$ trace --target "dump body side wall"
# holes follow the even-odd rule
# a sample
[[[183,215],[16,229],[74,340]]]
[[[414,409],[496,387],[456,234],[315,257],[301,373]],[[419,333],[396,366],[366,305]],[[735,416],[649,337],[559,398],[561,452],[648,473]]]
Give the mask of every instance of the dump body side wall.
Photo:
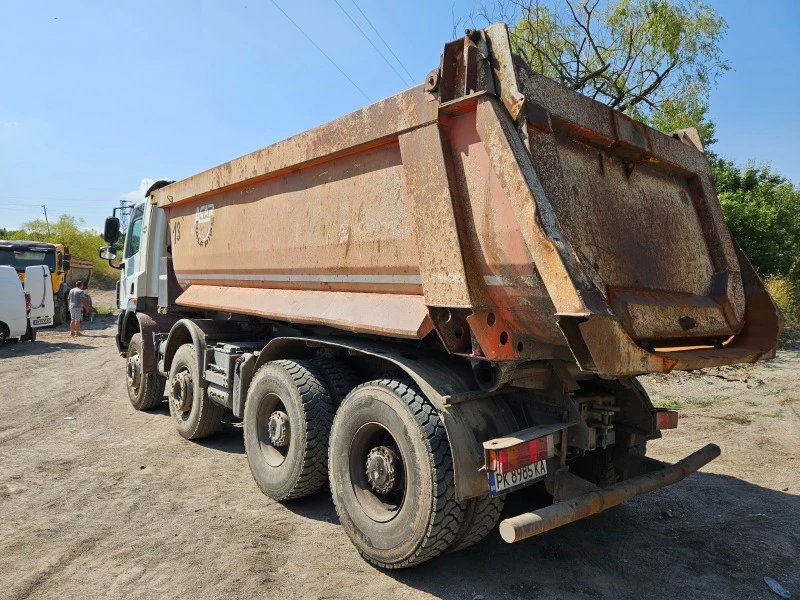
[[[241,313],[292,322],[326,325],[354,332],[420,339],[435,329],[448,351],[481,360],[518,362],[559,356],[567,345],[582,368],[619,375],[666,370],[693,362],[666,359],[653,352],[653,346],[714,345],[720,365],[739,359],[743,351],[722,351],[720,344],[743,331],[746,301],[739,261],[714,194],[707,163],[699,151],[519,66],[511,67],[506,28],[491,26],[475,44],[470,38],[446,45],[439,81],[405,91],[334,121],[154,192],[155,200],[168,216],[174,270],[183,293],[175,302],[186,307]],[[775,345],[767,335],[744,354],[758,356]]]

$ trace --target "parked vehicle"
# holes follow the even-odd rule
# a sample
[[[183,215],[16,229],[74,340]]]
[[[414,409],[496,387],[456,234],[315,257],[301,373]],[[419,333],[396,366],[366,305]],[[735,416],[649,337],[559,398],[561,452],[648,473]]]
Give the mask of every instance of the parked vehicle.
[[[81,280],[88,286],[93,272],[93,265],[90,260],[72,257],[68,246],[61,244],[52,244],[43,242],[18,240],[12,241],[0,240],[0,265],[11,266],[15,268],[23,285],[25,280],[25,271],[28,266],[39,265],[46,265],[51,273],[51,284],[54,301],[54,325],[59,325],[69,320],[68,303],[67,297],[70,289],[74,286],[76,281]]]
[[[132,212],[122,254],[117,344],[124,356],[130,402],[140,411],[160,405],[166,385],[170,411],[179,434],[190,440],[214,434],[226,409],[242,419],[247,460],[256,483],[270,498],[288,502],[329,484],[342,526],[365,559],[383,568],[405,567],[479,542],[497,525],[506,493],[533,483],[545,484],[555,504],[502,521],[499,533],[510,543],[596,513],[634,496],[676,482],[720,455],[713,443],[671,466],[645,458],[646,444],[677,424],[677,412],[655,409],[635,375],[756,361],[773,355],[780,329],[780,314],[725,225],[702,148],[691,130],[669,137],[530,71],[512,56],[506,27],[494,25],[447,44],[438,67],[419,85],[322,126],[178,182],[158,181]],[[109,218],[104,236],[111,245],[119,239],[119,220]],[[115,260],[116,248],[107,245],[100,256]]]
[[[16,271],[12,266],[0,266],[0,344],[10,340],[15,341],[26,339],[35,342],[37,328],[52,324],[53,318],[53,296],[49,285],[50,275],[48,266],[27,267],[26,287],[24,289]]]
[[[23,289],[27,300],[28,316],[30,326],[34,329],[53,325],[55,313],[51,274],[48,265],[36,265],[26,267]]]

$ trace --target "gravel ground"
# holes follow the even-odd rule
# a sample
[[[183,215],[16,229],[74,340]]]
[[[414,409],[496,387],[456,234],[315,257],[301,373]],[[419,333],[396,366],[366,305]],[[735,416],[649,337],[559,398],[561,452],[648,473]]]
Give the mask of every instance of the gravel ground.
[[[496,531],[480,546],[400,572],[381,572],[362,561],[337,523],[329,492],[281,505],[261,495],[251,477],[244,454],[240,423],[231,419],[216,437],[196,444],[182,440],[174,430],[166,405],[147,413],[134,411],[128,403],[121,360],[114,349],[114,318],[107,315],[85,325],[85,337],[71,339],[65,327],[41,331],[38,342],[10,344],[0,349],[0,526],[0,598],[339,598],[637,598],[777,598],[762,581],[769,575],[800,596],[800,352],[784,351],[773,361],[758,365],[642,379],[656,403],[681,410],[681,426],[650,446],[650,455],[673,462],[712,440],[722,446],[723,456],[685,481],[602,514],[514,545],[504,544]],[[538,501],[535,491],[517,492],[507,503],[506,516],[527,510]]]

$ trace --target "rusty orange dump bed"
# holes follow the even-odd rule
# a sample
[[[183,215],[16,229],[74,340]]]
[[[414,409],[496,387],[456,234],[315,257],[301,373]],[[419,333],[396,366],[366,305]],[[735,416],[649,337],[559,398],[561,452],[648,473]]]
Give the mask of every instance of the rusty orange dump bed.
[[[532,72],[512,57],[505,25],[496,25],[446,45],[440,66],[422,84],[329,123],[156,191],[153,196],[169,217],[173,266],[181,291],[177,305],[246,314],[361,333],[416,339],[436,334],[449,352],[478,359],[515,362],[572,356],[584,370],[619,375],[752,361],[773,351],[779,332],[779,315],[756,274],[731,237],[723,219],[706,159],[690,131],[669,137]]]

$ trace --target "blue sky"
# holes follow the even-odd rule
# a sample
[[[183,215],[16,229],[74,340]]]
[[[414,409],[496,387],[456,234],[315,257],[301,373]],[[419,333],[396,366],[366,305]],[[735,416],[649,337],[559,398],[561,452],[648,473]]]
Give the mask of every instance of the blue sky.
[[[355,110],[369,101],[313,47],[269,0],[205,1],[189,2],[5,2],[0,21],[0,227],[12,228],[42,214],[41,205],[46,203],[51,220],[63,212],[84,218],[87,226],[98,228],[120,198],[138,198],[144,178],[182,178]],[[742,163],[751,158],[767,161],[796,183],[800,183],[800,119],[796,110],[800,97],[797,58],[800,54],[800,4],[797,0],[719,1],[711,2],[730,24],[722,49],[734,70],[724,75],[711,98],[711,117],[718,123],[716,152]],[[373,101],[409,87],[403,67],[394,73],[332,0],[276,1]],[[381,2],[377,0],[355,0],[418,83],[437,64],[443,43],[453,37],[453,16],[467,15],[476,0]],[[392,58],[349,0],[338,0],[388,57]]]

